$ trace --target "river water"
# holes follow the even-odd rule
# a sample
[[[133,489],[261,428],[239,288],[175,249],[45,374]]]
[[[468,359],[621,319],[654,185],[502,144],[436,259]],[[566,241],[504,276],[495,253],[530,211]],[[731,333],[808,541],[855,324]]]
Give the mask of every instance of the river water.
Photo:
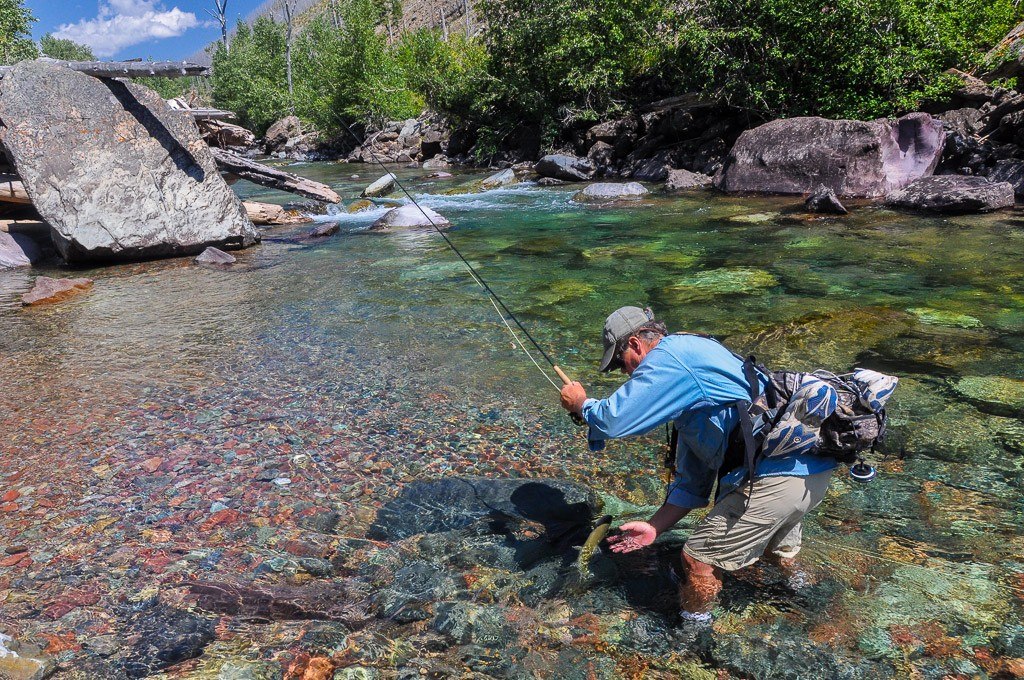
[[[693,518],[648,556],[594,556],[592,580],[572,587],[535,585],[573,570],[571,545],[542,557],[559,567],[552,573],[486,556],[529,539],[529,526],[495,536],[474,529],[381,540],[379,510],[426,479],[554,477],[589,487],[620,522],[660,503],[658,434],[588,453],[583,436],[558,409],[556,390],[513,344],[486,297],[436,233],[368,233],[365,228],[387,208],[320,216],[341,226],[340,234],[313,242],[298,238],[306,228],[273,229],[229,269],[203,268],[186,258],[74,272],[96,279],[92,291],[57,306],[21,309],[18,296],[32,285],[29,272],[0,272],[1,509],[0,631],[46,648],[66,668],[144,676],[195,654],[165,671],[180,677],[296,677],[323,660],[342,677],[727,677],[1007,677],[1024,672],[1024,511],[1024,263],[1024,220],[1015,213],[931,219],[861,205],[846,217],[810,217],[793,198],[728,197],[702,192],[607,207],[575,203],[574,188],[525,185],[474,194],[444,195],[444,191],[479,174],[431,181],[420,170],[396,170],[419,200],[452,220],[451,239],[561,366],[599,396],[612,392],[622,377],[597,374],[602,319],[621,304],[648,304],[675,329],[708,332],[775,368],[848,370],[859,365],[899,375],[901,383],[889,407],[892,430],[876,481],[862,486],[837,473],[828,497],[806,524],[803,557],[810,583],[797,588],[760,566],[728,578],[711,639],[675,641],[667,567]],[[359,620],[326,614],[310,603],[301,616],[211,605],[195,595],[196,581],[285,589],[289,598],[367,602]],[[193,612],[203,643],[161,658],[132,636],[155,610]],[[293,170],[331,183],[348,202],[379,174],[362,165],[305,164]],[[240,183],[238,193],[281,203],[289,197]]]

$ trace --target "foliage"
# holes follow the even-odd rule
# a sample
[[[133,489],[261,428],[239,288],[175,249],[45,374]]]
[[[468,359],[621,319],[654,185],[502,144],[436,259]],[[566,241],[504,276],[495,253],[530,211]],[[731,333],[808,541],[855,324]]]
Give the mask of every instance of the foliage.
[[[56,38],[51,34],[47,32],[40,40],[40,50],[43,55],[56,59],[71,61],[94,61],[95,57],[92,51],[88,46],[77,43],[69,39],[62,39]]]
[[[489,55],[494,95],[503,113],[510,119],[542,124],[564,126],[579,121],[592,121],[620,110],[637,84],[645,80],[663,59],[670,44],[668,34],[661,29],[668,18],[668,0],[485,0],[480,7],[488,27],[484,40]]]
[[[243,22],[239,22],[229,53],[219,41],[212,56],[212,89],[215,106],[236,112],[240,124],[261,134],[275,121],[288,113],[289,105],[285,71],[285,27],[269,17],[259,17],[251,27]]]
[[[457,120],[468,120],[481,114],[487,108],[487,92],[491,84],[488,68],[489,61],[488,54],[484,45],[457,32],[452,34],[445,41],[440,31],[428,29],[404,34],[398,46],[398,57],[406,76],[409,88],[422,95],[432,109],[442,111]]]
[[[30,10],[24,7],[22,0],[0,0],[0,64],[12,64],[22,60],[36,58],[38,54],[35,44],[31,38],[31,24],[36,21]]]
[[[939,96],[955,82],[942,73],[951,67],[968,68],[979,61],[984,51],[1023,17],[1014,0],[833,0],[827,4],[817,0],[697,0],[689,13],[676,16],[678,43],[674,56],[664,64],[664,76],[680,88],[718,95],[733,104],[751,109],[766,117],[804,115],[867,118],[913,110],[923,99]]]
[[[212,102],[211,86],[208,79],[202,76],[170,78],[172,77],[152,77],[136,78],[134,81],[157,92],[163,99],[182,98],[194,101],[197,105],[208,104]]]

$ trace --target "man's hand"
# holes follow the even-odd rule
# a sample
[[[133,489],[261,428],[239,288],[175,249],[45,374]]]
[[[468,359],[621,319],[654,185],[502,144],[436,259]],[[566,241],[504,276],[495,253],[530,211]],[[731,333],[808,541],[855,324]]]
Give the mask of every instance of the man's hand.
[[[653,543],[658,533],[654,526],[646,522],[629,522],[619,527],[620,534],[608,536],[607,541],[613,552],[620,553],[632,552]]]
[[[581,413],[583,405],[588,396],[580,382],[573,382],[565,385],[561,389],[561,404],[564,409],[571,413]]]

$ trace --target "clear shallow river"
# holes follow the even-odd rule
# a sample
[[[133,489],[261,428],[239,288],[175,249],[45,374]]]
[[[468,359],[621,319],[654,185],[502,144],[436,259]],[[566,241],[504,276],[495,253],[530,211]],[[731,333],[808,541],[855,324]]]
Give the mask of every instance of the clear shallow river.
[[[312,589],[347,582],[364,587],[372,623],[319,616],[244,616],[224,609],[202,657],[173,668],[177,675],[230,678],[237,667],[272,674],[323,656],[349,677],[414,673],[516,677],[713,677],[713,672],[758,677],[945,677],[1024,673],[1024,510],[1024,218],[1013,212],[957,218],[923,218],[865,206],[840,219],[802,215],[797,199],[737,198],[702,192],[604,207],[573,203],[574,189],[528,186],[453,197],[441,192],[477,174],[432,183],[405,169],[397,171],[420,200],[454,222],[450,237],[558,362],[600,397],[621,380],[596,373],[602,319],[618,305],[647,303],[675,329],[705,331],[777,368],[846,370],[861,365],[897,374],[902,382],[890,407],[892,434],[877,482],[859,486],[838,473],[827,499],[807,524],[804,557],[816,583],[794,594],[759,567],[728,580],[712,640],[689,649],[671,643],[672,596],[630,596],[633,582],[660,578],[685,529],[656,557],[596,558],[594,583],[527,593],[523,582],[542,576],[481,556],[461,565],[453,554],[476,555],[461,534],[439,547],[416,538],[367,543],[378,509],[418,480],[459,476],[560,478],[590,486],[620,518],[660,502],[657,435],[592,453],[557,406],[557,392],[512,344],[482,292],[435,233],[366,233],[383,209],[321,217],[339,221],[341,233],[318,241],[296,239],[303,229],[274,229],[227,270],[198,267],[188,258],[75,272],[97,281],[90,293],[50,308],[19,308],[31,274],[0,271],[0,410],[3,414],[0,531],[8,552],[29,557],[0,568],[0,631],[38,642],[70,667],[96,662],[116,668],[145,653],[127,645],[136,603],[157,601],[210,614],[189,587],[198,580]],[[378,174],[364,166],[316,164],[293,169],[331,183],[348,202]],[[239,183],[240,194],[283,203],[288,197]],[[115,639],[115,650],[103,657],[94,639]],[[334,513],[330,527],[309,519]]]

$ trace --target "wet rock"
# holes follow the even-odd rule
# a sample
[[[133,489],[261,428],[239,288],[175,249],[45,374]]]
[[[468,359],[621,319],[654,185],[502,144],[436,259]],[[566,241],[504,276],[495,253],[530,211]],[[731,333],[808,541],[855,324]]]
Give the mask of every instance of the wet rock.
[[[665,184],[665,191],[680,191],[692,189],[697,189],[708,188],[712,185],[713,180],[710,176],[683,169],[673,169],[668,172]]]
[[[229,265],[236,262],[236,258],[230,254],[213,247],[208,247],[198,256],[193,260],[197,263],[211,265]]]
[[[238,198],[221,177],[210,150],[190,117],[170,109],[157,93],[131,82],[94,78],[53,63],[28,61],[19,63],[5,75],[0,100],[0,139],[33,198],[33,205],[50,226],[54,243],[64,260],[75,262],[195,254],[208,245],[246,247],[260,239]]]
[[[327,237],[336,234],[340,231],[340,225],[336,222],[324,222],[319,224],[306,234],[307,238],[315,239]]]
[[[444,156],[436,156],[425,161],[422,165],[423,169],[443,170],[447,170],[451,168],[451,165],[448,158]]]
[[[429,619],[431,614],[432,603],[452,599],[459,592],[453,577],[445,566],[421,560],[416,560],[404,564],[395,571],[393,582],[386,586],[379,588],[373,599],[378,616],[404,623]]]
[[[310,218],[295,211],[289,210],[282,206],[252,201],[244,201],[243,205],[250,220],[256,225],[283,225],[310,222]]]
[[[450,173],[442,171],[438,171],[427,174],[423,177],[426,179],[446,179],[454,176]]]
[[[458,602],[446,602],[438,605],[435,618],[430,622],[433,629],[460,645],[473,644],[485,647],[501,647],[512,636],[507,619],[508,615],[504,607],[494,606],[482,606],[470,603]]]
[[[423,228],[432,229],[437,226],[440,230],[452,226],[449,220],[426,206],[419,207],[412,204],[392,209],[372,224],[370,229],[376,231],[383,231],[402,228]]]
[[[978,319],[968,315],[950,311],[927,308],[913,308],[906,310],[916,316],[920,321],[925,324],[955,328],[979,328],[983,326],[982,322]]]
[[[0,633],[0,678],[7,680],[42,680],[53,674],[57,668],[56,661],[37,646],[21,642],[7,635]]]
[[[350,203],[346,208],[346,212],[352,214],[377,208],[377,204],[367,199],[359,199]]]
[[[536,181],[538,186],[546,187],[563,185],[567,183],[565,180],[558,179],[551,177],[542,177]]]
[[[16,233],[12,234],[5,231],[0,231],[0,269],[30,266],[41,258],[41,252],[35,241],[30,237],[24,234]]]
[[[306,557],[298,560],[299,566],[307,573],[315,577],[325,578],[333,575],[333,566],[330,561],[320,558]]]
[[[646,195],[650,192],[641,184],[637,182],[617,183],[603,182],[589,185],[572,197],[577,201],[603,201],[630,198],[638,198]]]
[[[839,200],[834,191],[824,185],[819,185],[811,195],[805,200],[805,209],[811,212],[818,213],[843,215],[848,214],[848,211]]]
[[[932,173],[940,160],[945,138],[941,124],[926,114],[911,114],[894,121],[875,121],[829,120],[821,118],[796,118],[776,120],[745,132],[740,136],[715,180],[716,186],[724,191],[802,194],[822,183],[841,197],[882,197]]]
[[[299,138],[303,135],[302,124],[297,116],[292,115],[281,119],[272,124],[267,130],[264,141],[264,145],[265,151],[269,154],[283,149],[288,142]]]
[[[241,660],[231,660],[225,662],[221,667],[215,680],[282,680],[282,675],[280,665],[276,663]]]
[[[364,666],[351,666],[339,669],[334,672],[334,680],[377,680],[380,676],[378,670],[372,667]]]
[[[926,177],[918,180],[903,189],[887,196],[886,204],[896,207],[922,211],[950,214],[961,214],[991,211],[1014,206],[1014,186],[1007,182],[993,182],[986,178],[951,175]]]
[[[202,654],[204,649],[214,638],[215,620],[187,611],[157,603],[130,614],[125,623],[125,627],[131,637],[136,640],[120,663],[122,669],[132,678],[143,678],[157,673],[167,667]]]
[[[338,621],[352,627],[361,627],[369,617],[367,597],[357,585],[348,581],[335,580],[327,583],[311,583],[304,586],[292,586],[273,584],[253,586],[205,581],[190,583],[190,592],[195,596],[198,606],[206,611],[262,620],[315,620]]]
[[[550,154],[541,158],[535,166],[535,172],[543,177],[550,177],[567,181],[583,181],[592,178],[597,170],[589,159],[561,154]]]
[[[1024,417],[1024,381],[1000,376],[967,376],[956,381],[953,386],[954,390],[962,397],[984,412],[999,415],[1013,417]]]
[[[467,477],[413,482],[404,487],[400,495],[383,506],[369,532],[369,537],[382,540],[397,540],[420,534],[450,531],[465,528],[484,518],[515,517],[534,521],[543,525],[550,536],[555,537],[587,525],[600,508],[600,501],[589,488],[559,480],[490,479]]]
[[[490,190],[504,187],[512,185],[518,182],[515,172],[511,168],[507,168],[496,173],[481,181],[480,185],[483,190]]]
[[[93,285],[93,281],[87,278],[59,279],[41,276],[36,278],[33,289],[22,296],[22,305],[27,306],[55,303],[62,301],[80,293],[89,290]]]
[[[384,196],[393,192],[396,185],[396,176],[390,173],[381,177],[364,189],[360,195],[364,198],[371,198]]]
[[[337,512],[333,511],[320,511],[307,514],[300,515],[296,522],[298,526],[324,534],[330,534],[334,532],[338,525],[341,519],[341,515]]]

